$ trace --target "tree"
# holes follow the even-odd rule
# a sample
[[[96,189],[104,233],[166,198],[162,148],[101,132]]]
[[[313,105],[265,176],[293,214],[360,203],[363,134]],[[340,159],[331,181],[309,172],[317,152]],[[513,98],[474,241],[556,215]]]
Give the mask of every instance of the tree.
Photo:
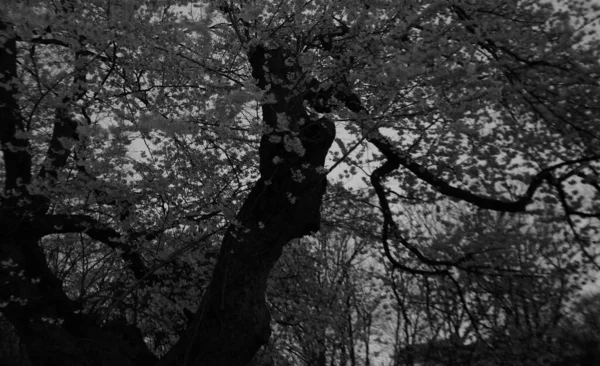
[[[598,266],[596,259],[600,210],[598,107],[600,103],[598,49],[592,4],[571,1],[556,5],[529,0],[282,1],[212,1],[207,4],[182,0],[60,1],[33,0],[28,2],[10,1],[0,16],[0,135],[3,191],[0,202],[0,307],[17,332],[31,362],[37,365],[245,365],[269,339],[271,318],[265,299],[269,275],[287,243],[320,230],[322,210],[335,228],[377,240],[391,272],[434,278],[475,273],[483,284],[486,273],[497,271],[485,245],[458,245],[448,233],[435,237],[410,222],[408,206],[437,207],[438,214],[455,202],[471,212],[495,212],[531,218],[530,222],[549,222],[576,251],[566,268],[573,275]],[[342,170],[341,178],[363,178],[360,189],[348,189],[330,173]]]
[[[393,274],[392,285],[395,296],[398,322],[396,358],[396,365],[428,364],[443,365],[535,365],[544,364],[555,365],[572,355],[564,345],[569,343],[563,335],[563,321],[573,317],[571,306],[581,287],[579,281],[574,281],[574,271],[569,268],[577,263],[570,258],[577,252],[573,243],[557,235],[558,230],[551,223],[529,222],[522,216],[502,216],[477,212],[452,223],[444,232],[452,234],[455,251],[466,245],[472,250],[478,247],[484,250],[477,266],[458,272],[427,278],[403,273]],[[582,352],[573,352],[576,360]]]
[[[343,365],[347,364],[354,365],[362,364],[369,358],[371,339],[379,332],[376,330],[378,317],[373,313],[385,298],[386,292],[381,290],[381,282],[378,278],[379,273],[373,266],[371,255],[373,242],[359,239],[349,233],[323,230],[314,240],[300,240],[289,244],[273,274],[267,294],[274,322],[273,345],[293,364],[303,364],[319,366],[325,366],[332,363]]]

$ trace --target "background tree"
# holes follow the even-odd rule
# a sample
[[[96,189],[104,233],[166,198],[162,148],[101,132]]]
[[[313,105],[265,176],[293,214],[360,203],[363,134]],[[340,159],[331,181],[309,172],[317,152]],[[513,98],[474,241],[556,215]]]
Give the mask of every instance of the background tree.
[[[440,340],[460,346],[529,339],[540,339],[565,301],[550,289],[569,296],[576,276],[597,268],[600,203],[598,133],[599,75],[596,7],[585,2],[542,3],[536,0],[279,1],[117,1],[35,0],[27,2],[10,1],[0,16],[0,134],[3,191],[0,200],[0,304],[3,315],[15,329],[31,363],[38,365],[245,365],[269,339],[271,318],[264,295],[270,285],[276,329],[305,362],[370,364],[375,332],[386,315],[390,325],[411,317],[409,338],[393,346],[404,353],[419,342]],[[380,262],[372,269],[382,293],[370,293],[358,279],[367,269],[352,253]],[[317,232],[325,221],[330,240],[316,237],[293,245],[269,285],[269,276],[288,242]],[[290,270],[307,281],[294,284],[280,280]],[[288,304],[304,292],[316,297]],[[295,321],[287,334],[283,327],[287,317]],[[336,303],[346,311],[334,313]]]
[[[415,363],[480,365],[508,364],[523,365],[557,364],[570,356],[566,346],[562,345],[563,321],[572,317],[571,305],[581,289],[580,281],[575,281],[574,274],[581,271],[572,269],[578,262],[572,258],[577,251],[572,243],[559,236],[553,224],[523,221],[523,216],[484,215],[478,212],[468,215],[444,230],[454,243],[454,249],[465,249],[465,245],[474,253],[479,250],[480,260],[477,264],[462,271],[428,278],[402,273],[391,276],[398,314],[397,365],[411,365]]]

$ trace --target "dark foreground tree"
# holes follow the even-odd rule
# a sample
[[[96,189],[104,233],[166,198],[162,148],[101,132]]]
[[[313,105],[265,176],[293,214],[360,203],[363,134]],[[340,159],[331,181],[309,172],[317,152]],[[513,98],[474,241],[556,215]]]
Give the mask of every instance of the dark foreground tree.
[[[556,256],[560,269],[573,276],[597,265],[600,206],[599,46],[594,32],[598,9],[586,2],[571,1],[554,5],[536,0],[274,1],[213,1],[209,2],[126,0],[7,1],[0,15],[0,135],[3,189],[0,204],[0,306],[3,315],[14,327],[31,363],[39,365],[245,365],[270,337],[270,315],[264,297],[270,272],[288,242],[320,230],[322,209],[328,208],[328,225],[361,236],[379,238],[391,281],[397,273],[456,280],[460,276],[506,276],[525,271],[511,247],[491,246],[467,236],[463,243],[449,232],[435,235],[410,217],[408,206],[434,207],[441,227],[454,217],[444,211],[455,204],[467,210],[495,211],[550,223],[570,246]],[[367,302],[348,302],[368,319]],[[337,180],[334,191],[326,196],[327,178]],[[500,253],[505,259],[497,266],[491,253]],[[341,182],[355,177],[355,191]]]

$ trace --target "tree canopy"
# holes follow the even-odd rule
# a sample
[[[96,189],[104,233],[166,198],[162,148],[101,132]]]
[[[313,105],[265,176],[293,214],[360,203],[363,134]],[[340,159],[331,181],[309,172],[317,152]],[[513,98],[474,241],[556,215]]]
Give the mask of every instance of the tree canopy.
[[[383,361],[392,364],[568,364],[599,357],[593,325],[583,330],[582,319],[594,319],[595,296],[576,300],[583,284],[596,278],[600,262],[600,46],[598,34],[600,7],[588,1],[490,0],[260,0],[195,2],[183,0],[8,0],[0,13],[0,328],[10,334],[1,348],[16,352],[23,365],[360,365]],[[568,348],[556,349],[567,338]]]

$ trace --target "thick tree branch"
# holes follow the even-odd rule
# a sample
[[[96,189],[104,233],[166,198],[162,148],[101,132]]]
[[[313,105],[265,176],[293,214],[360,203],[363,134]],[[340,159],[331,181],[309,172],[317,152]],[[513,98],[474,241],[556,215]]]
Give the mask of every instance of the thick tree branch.
[[[372,134],[368,141],[374,144],[384,155],[388,160],[396,162],[406,168],[423,181],[427,183],[441,194],[468,202],[480,208],[503,212],[524,212],[528,204],[530,204],[535,194],[542,184],[552,177],[553,171],[566,166],[600,160],[600,156],[596,155],[589,156],[552,165],[541,170],[532,178],[525,193],[518,199],[514,201],[510,201],[502,199],[496,199],[475,194],[463,189],[455,187],[431,173],[424,167],[396,150],[387,139],[378,132]]]
[[[532,200],[534,195],[543,183],[554,179],[552,174],[555,170],[571,165],[580,164],[600,160],[600,156],[594,155],[555,164],[539,171],[533,178],[523,196],[515,201],[496,199],[475,194],[463,189],[458,188],[441,179],[413,160],[407,155],[397,150],[387,138],[375,128],[367,132],[367,140],[377,147],[386,156],[386,162],[372,173],[371,181],[379,200],[384,219],[381,239],[383,243],[384,253],[394,267],[413,274],[430,275],[447,275],[449,266],[462,268],[462,263],[470,261],[475,253],[470,253],[455,261],[438,261],[428,258],[421,253],[419,249],[409,243],[402,235],[395,223],[381,181],[386,175],[402,166],[442,194],[468,202],[480,208],[506,212],[523,212]],[[328,111],[329,101],[332,95],[344,103],[348,109],[360,115],[368,114],[357,95],[350,91],[349,86],[343,82],[320,92],[318,88],[319,83],[313,80],[311,92],[305,95],[306,101],[318,111]],[[388,239],[390,228],[395,237],[414,255],[423,263],[433,266],[442,265],[444,269],[429,271],[412,268],[404,265],[394,258],[389,248]],[[473,271],[475,267],[467,266],[463,270]]]
[[[66,107],[62,106],[57,108],[55,118],[51,140],[46,154],[46,158],[42,166],[38,175],[41,179],[54,181],[57,179],[58,171],[65,166],[73,144],[77,141],[78,137],[76,131],[77,127],[77,123],[74,119],[70,117]]]
[[[80,50],[75,52],[75,60],[73,84],[73,89],[70,94],[64,96],[61,101],[61,104],[56,107],[52,136],[49,145],[44,162],[37,176],[45,181],[47,185],[54,185],[58,177],[58,171],[63,168],[66,164],[73,147],[80,139],[77,129],[78,125],[77,121],[73,119],[69,112],[69,105],[83,98],[86,92],[86,70],[87,66],[81,50],[85,45],[84,37],[80,37]]]
[[[44,235],[64,233],[84,233],[92,239],[102,242],[112,249],[118,251],[125,262],[132,271],[137,279],[145,278],[150,281],[157,279],[155,278],[147,278],[148,269],[144,261],[140,255],[134,251],[131,245],[131,238],[118,232],[107,225],[101,223],[89,216],[85,215],[44,215],[35,219],[33,225],[40,229],[40,234]],[[144,235],[139,235],[138,237],[146,236],[153,237],[154,233],[150,232]]]
[[[135,241],[140,240],[150,241],[156,238],[169,228],[179,225],[179,220],[174,221],[167,226],[148,231],[123,234],[87,215],[43,215],[33,219],[32,224],[41,236],[53,234],[70,233],[83,233],[92,239],[99,241],[105,244],[110,248],[119,252],[121,257],[133,273],[136,279],[145,281],[147,283],[154,283],[160,279],[156,276],[151,274],[152,270],[148,268],[141,255],[134,250],[132,245]],[[206,220],[217,215],[220,212],[213,212],[202,215],[189,215],[183,216],[189,220]]]

